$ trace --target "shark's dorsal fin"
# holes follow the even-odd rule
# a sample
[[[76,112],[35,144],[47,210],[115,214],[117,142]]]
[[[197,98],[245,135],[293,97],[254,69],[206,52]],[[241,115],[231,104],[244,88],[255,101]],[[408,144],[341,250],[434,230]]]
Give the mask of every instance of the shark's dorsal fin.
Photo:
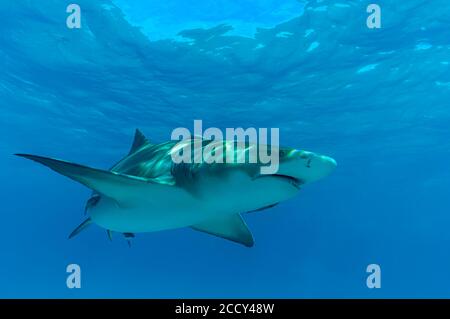
[[[146,145],[150,143],[146,137],[144,135],[139,129],[136,129],[134,137],[133,143],[129,152],[129,155],[134,153],[141,148]]]
[[[203,232],[223,238],[229,240],[242,244],[248,247],[252,247],[254,243],[253,237],[245,222],[240,214],[235,214],[231,215],[227,215],[218,217],[196,225],[191,226],[192,229]]]
[[[113,199],[120,205],[125,204],[134,200],[138,193],[142,193],[142,191],[148,191],[150,187],[155,191],[159,189],[162,193],[167,192],[167,185],[164,185],[152,179],[144,178],[107,171],[93,168],[60,160],[33,155],[25,154],[16,154],[17,155],[35,161],[44,165],[59,173],[72,179],[80,183],[97,192]]]

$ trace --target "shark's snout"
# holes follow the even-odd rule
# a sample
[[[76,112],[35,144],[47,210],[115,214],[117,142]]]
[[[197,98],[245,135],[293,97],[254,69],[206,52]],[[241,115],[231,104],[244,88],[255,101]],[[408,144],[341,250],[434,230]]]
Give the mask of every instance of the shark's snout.
[[[316,165],[318,170],[322,171],[323,177],[324,177],[330,174],[337,166],[337,162],[332,158],[327,156],[321,155],[317,155],[313,156],[314,165]]]
[[[285,159],[281,161],[279,172],[279,174],[290,176],[297,179],[303,183],[310,183],[321,179],[327,176],[332,172],[333,172],[337,165],[336,161],[332,158],[327,156],[316,154],[312,152],[296,150],[291,150]]]
[[[302,179],[306,182],[313,182],[321,179],[327,176],[334,171],[337,165],[336,161],[332,158],[327,156],[317,154],[310,152],[304,152],[306,156],[303,156],[303,162],[306,161],[306,169],[301,167],[302,161],[298,163],[300,165],[299,169],[299,173],[306,176]]]

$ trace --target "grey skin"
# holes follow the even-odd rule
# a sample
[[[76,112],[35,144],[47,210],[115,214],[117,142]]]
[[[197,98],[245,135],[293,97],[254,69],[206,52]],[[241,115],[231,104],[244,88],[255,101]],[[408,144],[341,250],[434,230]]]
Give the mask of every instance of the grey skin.
[[[251,247],[254,243],[253,237],[240,213],[264,210],[295,196],[304,185],[318,180],[330,174],[336,168],[336,163],[332,158],[305,151],[288,148],[279,148],[279,168],[276,174],[261,175],[262,163],[206,163],[194,164],[185,163],[175,164],[170,155],[179,141],[173,141],[157,144],[151,144],[138,129],[130,153],[108,170],[101,170],[56,159],[26,154],[15,154],[35,161],[92,189],[93,193],[86,205],[86,213],[90,216],[71,233],[71,238],[93,223],[107,230],[110,239],[113,232],[122,233],[128,241],[137,233],[150,232],[188,227]],[[212,142],[204,140],[202,148]],[[246,152],[236,147],[236,152]]]

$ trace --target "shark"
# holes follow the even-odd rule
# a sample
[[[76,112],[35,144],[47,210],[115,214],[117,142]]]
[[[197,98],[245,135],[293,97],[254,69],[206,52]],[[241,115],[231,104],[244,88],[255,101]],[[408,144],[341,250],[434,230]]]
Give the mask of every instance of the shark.
[[[68,236],[73,238],[93,223],[105,229],[110,240],[115,232],[123,235],[128,242],[138,233],[145,233],[189,227],[198,231],[250,247],[254,246],[254,238],[243,218],[243,213],[256,212],[272,208],[281,202],[294,198],[305,185],[319,180],[329,175],[337,166],[336,161],[330,157],[303,150],[281,147],[278,152],[279,160],[279,168],[275,174],[261,174],[260,169],[263,164],[259,161],[239,163],[174,163],[171,154],[179,146],[179,141],[171,141],[160,143],[151,143],[140,130],[136,130],[132,145],[128,154],[107,170],[94,168],[54,158],[21,153],[16,155],[39,163],[91,189],[92,193],[85,206],[86,219]],[[202,139],[200,147],[207,147],[213,141]],[[236,148],[235,152],[247,153],[249,148]],[[246,154],[235,154],[240,157]]]

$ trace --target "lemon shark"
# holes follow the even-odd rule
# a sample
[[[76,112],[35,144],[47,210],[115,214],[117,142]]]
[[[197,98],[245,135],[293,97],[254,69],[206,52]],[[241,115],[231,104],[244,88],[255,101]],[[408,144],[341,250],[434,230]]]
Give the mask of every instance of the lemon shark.
[[[330,174],[336,168],[336,162],[332,158],[306,151],[289,148],[279,148],[279,167],[276,174],[260,174],[261,163],[176,163],[172,160],[171,153],[180,141],[172,141],[156,144],[152,143],[137,129],[130,153],[108,170],[97,169],[57,159],[27,154],[14,154],[42,164],[59,173],[94,190],[86,205],[87,219],[70,234],[70,239],[93,223],[107,230],[107,234],[111,240],[113,232],[121,233],[128,239],[133,238],[135,233],[152,232],[186,227],[236,242],[251,247],[254,243],[253,236],[242,217],[242,213],[260,211],[272,207],[295,196],[304,185],[318,180]],[[202,148],[209,144],[211,140],[202,140]],[[246,152],[249,148],[236,148],[236,152]]]

